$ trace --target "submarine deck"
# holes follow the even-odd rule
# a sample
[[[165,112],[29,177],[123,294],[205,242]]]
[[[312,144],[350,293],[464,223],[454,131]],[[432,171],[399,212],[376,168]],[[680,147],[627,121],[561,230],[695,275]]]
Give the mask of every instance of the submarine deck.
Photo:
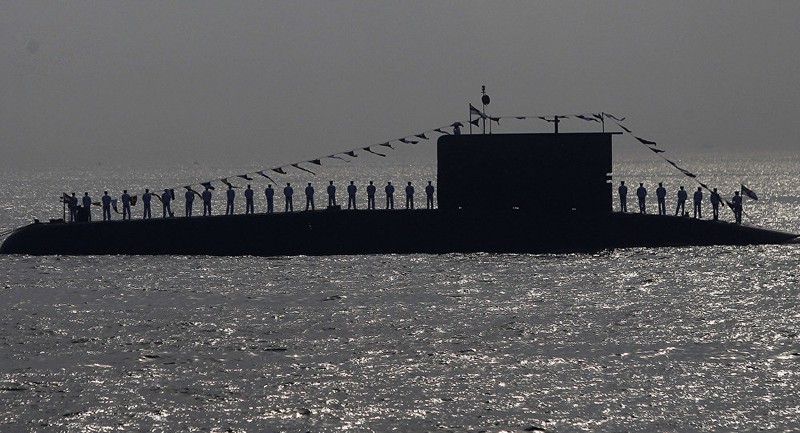
[[[558,214],[537,213],[520,210],[436,210],[324,210],[305,212],[282,213],[78,223],[38,223],[22,227],[13,232],[0,247],[1,254],[62,255],[212,255],[223,256],[252,255],[256,256],[412,253],[548,253],[589,252],[616,248],[721,245],[777,244],[797,239],[795,234],[723,222],[679,217],[610,212],[590,215],[574,213]]]

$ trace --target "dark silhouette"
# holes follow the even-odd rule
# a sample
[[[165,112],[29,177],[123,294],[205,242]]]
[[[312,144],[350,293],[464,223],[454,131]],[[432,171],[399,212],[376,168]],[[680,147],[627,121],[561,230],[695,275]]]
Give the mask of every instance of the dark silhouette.
[[[666,190],[660,181],[658,189],[656,191],[657,200],[658,204],[658,215],[666,215],[666,206],[665,204]]]
[[[162,202],[162,218],[166,218],[168,214],[171,218],[173,216],[173,212],[171,210],[171,205],[170,205],[172,198],[172,194],[169,189],[165,189],[161,196]]]
[[[88,192],[85,192],[85,194],[82,199],[83,208],[84,208],[87,217],[87,221],[90,222],[92,221],[91,214],[91,206],[92,202],[91,198],[88,194]]]
[[[235,192],[232,185],[228,185],[228,189],[226,192],[227,199],[226,206],[226,215],[233,215],[234,213],[234,206]]]
[[[703,197],[702,188],[699,186],[693,196],[693,202],[694,218],[698,218],[702,219],[702,203]]]
[[[639,188],[637,188],[637,194],[639,205],[639,213],[645,214],[646,212],[646,201],[647,191],[645,187],[643,185],[641,182]]]
[[[425,189],[426,193],[427,200],[426,201],[426,205],[427,209],[433,209],[434,207],[434,193],[435,189],[433,185],[432,186],[432,181],[428,181],[428,184]]]
[[[131,198],[126,189],[125,191],[124,189],[121,199],[123,211],[123,220],[131,220],[131,211],[130,206]]]
[[[209,188],[205,186],[205,190],[202,194],[203,204],[203,216],[211,216],[212,214],[211,204],[212,194]]]
[[[677,194],[677,205],[675,215],[685,216],[685,203],[688,197],[688,195],[683,186],[681,186]]]
[[[313,188],[311,183],[308,183],[306,189],[305,187],[306,202],[306,206],[305,210],[308,211],[310,206],[311,210],[315,210],[314,201],[314,188]]]
[[[148,189],[146,189],[142,197],[143,209],[143,219],[151,219],[151,203],[152,197]]]
[[[290,185],[290,183],[287,183],[287,185],[284,189],[283,191],[285,198],[285,212],[288,212],[293,211],[293,204],[292,199],[293,193],[293,189]]]
[[[328,203],[328,207],[335,207],[336,205],[336,188],[334,185],[333,181],[328,181],[330,182],[328,188],[327,186]]]
[[[710,200],[712,207],[712,219],[717,222],[719,215],[719,205],[722,201],[721,197],[718,193],[716,188],[714,188],[710,196]]]
[[[621,181],[618,190],[619,193],[620,207],[621,212],[627,212],[627,197],[628,189],[624,181]]]
[[[350,181],[350,186],[349,184],[347,188],[348,196],[348,210],[349,208],[350,210],[352,205],[352,209],[356,209],[356,197],[357,187],[355,186],[353,181]]]
[[[742,224],[742,216],[743,208],[742,197],[739,193],[739,191],[735,191],[732,198],[733,210],[735,218],[735,224]]]
[[[193,212],[193,208],[194,194],[191,190],[187,190],[185,194],[185,216],[187,217],[191,217]]]
[[[274,211],[274,196],[275,192],[273,188],[272,188],[270,184],[269,183],[267,187],[265,190],[265,194],[267,205],[267,213],[273,213]]]
[[[391,182],[388,182],[386,188],[385,186],[386,200],[386,209],[393,209],[394,205],[393,194],[395,190],[394,186],[392,186]]]
[[[375,198],[376,188],[373,183],[373,181],[369,181],[369,184],[366,189],[368,198],[368,209],[374,210],[375,208]]]
[[[77,214],[78,200],[74,191],[68,199],[69,222],[75,222],[77,218]]]
[[[254,192],[252,189],[250,184],[248,184],[246,190],[245,189],[244,194],[246,201],[246,214],[254,214]]]
[[[414,193],[414,189],[411,182],[408,182],[408,183],[405,189],[406,197],[406,209],[414,209],[414,204],[413,199]]]
[[[108,191],[104,191],[104,194],[101,200],[102,206],[103,217],[103,221],[111,221],[111,213],[110,211],[112,198],[108,195]]]

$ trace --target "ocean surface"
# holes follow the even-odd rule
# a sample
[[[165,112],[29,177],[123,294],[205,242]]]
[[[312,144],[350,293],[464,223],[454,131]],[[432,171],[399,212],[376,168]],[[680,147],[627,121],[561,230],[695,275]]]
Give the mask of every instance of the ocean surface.
[[[285,257],[0,256],[0,432],[106,432],[110,431],[197,432],[453,431],[644,432],[681,431],[800,431],[800,244],[783,246],[646,248],[605,251],[599,254],[535,255],[470,254]],[[264,167],[197,166],[187,167],[96,167],[1,171],[0,232],[40,219],[61,218],[60,193],[88,191],[97,200],[105,188],[118,197],[124,187],[139,193],[145,186],[157,190],[236,174]],[[734,155],[725,157],[699,156],[681,163],[728,197],[742,182],[759,194],[759,201],[745,201],[748,224],[800,233],[800,155]],[[294,170],[290,176],[273,176],[277,182],[314,183],[320,194],[330,178],[342,189],[352,179],[357,185],[414,182],[420,192],[427,180],[435,180],[435,163],[385,160],[374,164],[349,163],[321,169],[317,176]],[[672,205],[679,184],[693,190],[697,185],[656,159],[616,159],[613,184],[644,182],[653,194],[657,182],[664,181]],[[581,194],[551,185],[532,185],[530,190],[546,199],[547,194]],[[256,178],[253,185],[261,192],[266,183]]]

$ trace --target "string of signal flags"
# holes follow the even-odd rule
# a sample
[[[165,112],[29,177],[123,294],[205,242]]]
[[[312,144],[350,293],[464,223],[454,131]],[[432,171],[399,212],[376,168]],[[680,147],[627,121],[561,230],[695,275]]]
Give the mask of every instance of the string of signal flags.
[[[186,185],[182,187],[200,197],[200,193],[192,187],[199,186],[214,190],[214,182],[219,182],[230,188],[241,188],[230,181],[237,178],[246,181],[252,181],[256,175],[271,181],[277,186],[278,182],[271,176],[289,174],[288,170],[296,169],[317,176],[311,168],[323,165],[324,160],[339,160],[350,163],[349,158],[357,158],[360,152],[364,152],[381,157],[388,157],[388,151],[395,150],[398,145],[414,145],[433,138],[432,134],[447,135],[457,134],[466,124],[479,127],[481,121],[490,121],[499,125],[502,119],[522,121],[533,120],[555,124],[557,130],[559,123],[564,120],[573,119],[600,124],[604,131],[607,118],[679,172],[692,179],[711,194],[712,190],[706,183],[699,180],[696,174],[680,166],[674,161],[663,155],[667,151],[657,146],[656,142],[639,136],[623,124],[625,117],[618,117],[608,112],[590,113],[511,116],[492,116],[469,104],[469,120],[455,122],[382,142],[330,154],[315,158],[225,177],[198,183]],[[741,183],[742,195],[758,201],[758,195]],[[135,205],[138,200],[138,195],[133,195],[130,204]],[[174,200],[174,190],[181,187],[167,188]],[[735,205],[725,198],[725,202],[732,210]],[[67,201],[69,197],[65,192],[62,196],[62,201]],[[157,194],[151,195],[161,202],[161,197]],[[93,205],[100,206],[100,202],[92,202]],[[118,212],[115,205],[114,210]]]

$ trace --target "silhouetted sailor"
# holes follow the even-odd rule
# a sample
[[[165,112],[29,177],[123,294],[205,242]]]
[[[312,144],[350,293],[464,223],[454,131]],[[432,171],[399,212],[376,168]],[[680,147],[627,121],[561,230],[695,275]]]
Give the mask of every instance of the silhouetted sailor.
[[[287,185],[284,189],[283,191],[285,198],[285,212],[293,211],[293,201],[292,203],[293,190],[290,185],[290,183],[287,183]]]
[[[368,209],[374,210],[375,208],[375,198],[376,188],[372,181],[369,181],[369,185],[366,187],[368,202]]]
[[[639,213],[643,213],[642,214],[646,213],[646,201],[647,191],[645,187],[644,188],[643,183],[640,183],[640,185],[637,189],[637,194],[639,205]]]
[[[274,211],[274,205],[273,207],[274,201],[274,196],[275,192],[273,188],[272,189],[271,184],[268,184],[267,188],[265,190],[265,195],[267,203],[267,213],[273,213]]]
[[[162,218],[166,218],[169,214],[170,217],[174,216],[171,210],[171,206],[172,194],[169,189],[165,189],[161,196],[162,204]]]
[[[693,200],[694,218],[702,218],[702,203],[703,197],[702,188],[699,186],[693,196]]]
[[[428,184],[425,189],[427,199],[426,203],[427,209],[433,209],[434,205],[434,193],[435,189],[432,184],[432,181],[429,181]]]
[[[233,185],[228,185],[228,189],[226,192],[227,197],[226,208],[226,215],[233,215],[234,213],[234,206],[235,192],[232,186]]]
[[[386,200],[386,209],[393,209],[394,205],[393,194],[395,190],[394,186],[389,182],[388,182],[386,188],[385,186]]]
[[[123,220],[127,219],[131,219],[131,207],[130,209],[131,198],[127,191],[128,190],[124,190],[121,197],[123,212]]]
[[[151,202],[152,198],[148,188],[142,196],[143,208],[143,219],[151,219]]]
[[[666,207],[665,203],[666,191],[661,182],[659,182],[659,186],[656,191],[658,206],[658,215],[666,215]]]
[[[103,221],[111,220],[111,213],[110,211],[112,198],[108,195],[108,191],[104,191],[104,194],[101,200],[102,205]]]
[[[315,210],[314,203],[314,188],[313,188],[311,183],[308,183],[306,189],[305,187],[306,203],[306,209],[304,210],[308,211],[310,205],[311,210]]]
[[[739,191],[735,191],[732,198],[733,210],[735,217],[735,224],[741,224],[742,220],[742,214],[743,210],[742,208],[743,204],[741,195],[739,195]]]
[[[328,203],[328,207],[331,207],[336,206],[336,188],[334,185],[333,181],[328,181],[330,182],[328,188],[327,186]]]
[[[453,126],[453,135],[457,136],[461,135],[460,125],[456,124],[454,125]]]
[[[77,214],[78,200],[74,191],[69,198],[68,196],[67,202],[67,206],[69,211],[69,222],[75,222],[76,220]]]
[[[710,200],[712,207],[712,217],[714,221],[718,221],[719,211],[719,205],[722,201],[721,197],[718,193],[716,188],[714,188],[710,196]]]
[[[627,212],[627,197],[628,189],[625,185],[625,181],[621,181],[618,190],[619,194],[620,206],[620,211],[623,212]]]
[[[209,188],[210,187],[206,187],[202,194],[203,206],[203,216],[212,216],[212,211],[211,206],[212,194]]]
[[[195,195],[192,191],[188,190],[187,190],[185,194],[185,216],[187,217],[191,217],[193,213],[193,207],[194,195]]]
[[[677,205],[675,215],[678,216],[678,215],[683,216],[685,215],[685,203],[688,197],[688,195],[683,186],[681,186],[677,194]]]
[[[85,192],[85,194],[82,199],[82,203],[88,219],[87,221],[91,222],[92,219],[91,214],[91,206],[92,202],[91,198],[88,194],[88,192]]]
[[[254,214],[254,193],[250,185],[248,184],[246,190],[245,188],[244,194],[246,201],[246,214]]]
[[[350,210],[352,205],[352,209],[356,209],[356,197],[357,187],[355,186],[353,181],[350,181],[350,186],[349,184],[347,188],[348,196],[348,210],[349,208]]]
[[[412,185],[412,182],[408,182],[408,183],[405,189],[406,199],[406,209],[414,209],[414,204],[413,199],[414,193],[414,189]]]

